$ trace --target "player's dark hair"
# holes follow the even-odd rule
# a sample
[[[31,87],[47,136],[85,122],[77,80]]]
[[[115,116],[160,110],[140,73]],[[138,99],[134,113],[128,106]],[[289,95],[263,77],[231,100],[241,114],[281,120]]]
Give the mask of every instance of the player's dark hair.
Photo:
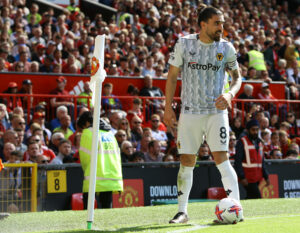
[[[203,21],[206,22],[215,15],[221,15],[223,14],[222,11],[216,8],[211,6],[207,6],[204,4],[200,4],[197,11],[198,11],[198,24],[201,28],[201,24],[199,24]]]

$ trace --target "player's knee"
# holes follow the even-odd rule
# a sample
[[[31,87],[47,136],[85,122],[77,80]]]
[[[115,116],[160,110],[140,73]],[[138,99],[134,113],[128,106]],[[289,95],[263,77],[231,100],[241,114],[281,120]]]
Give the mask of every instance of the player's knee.
[[[218,165],[222,163],[227,160],[228,160],[228,156],[226,151],[214,151],[216,152],[212,152],[213,158],[214,156],[214,160],[216,164],[217,165]]]
[[[194,167],[196,162],[196,155],[194,155],[182,154],[180,157],[180,163],[184,166],[190,167]]]

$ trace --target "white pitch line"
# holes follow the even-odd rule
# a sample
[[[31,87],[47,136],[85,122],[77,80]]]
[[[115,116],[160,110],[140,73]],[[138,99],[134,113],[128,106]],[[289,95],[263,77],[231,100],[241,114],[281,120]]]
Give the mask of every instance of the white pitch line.
[[[169,233],[177,233],[188,232],[198,230],[204,229],[215,225],[206,225],[208,224],[203,225],[191,224],[195,227],[183,229],[172,231],[166,232]],[[284,217],[282,218],[287,217],[285,218],[294,217],[299,217],[300,215],[300,214],[298,215],[280,215],[270,216],[260,217],[246,218],[246,221],[249,220],[263,219],[274,218],[275,216],[278,217]]]
[[[197,230],[207,228],[212,226],[210,225],[200,225],[192,224],[195,226],[191,228],[177,230],[168,232],[166,233],[177,233],[188,232]]]
[[[300,214],[296,215],[278,215],[268,216],[262,217],[264,216],[258,217],[252,217],[246,218],[246,220],[250,220],[261,219],[265,219],[277,217],[287,218],[292,217],[299,217],[300,215]]]

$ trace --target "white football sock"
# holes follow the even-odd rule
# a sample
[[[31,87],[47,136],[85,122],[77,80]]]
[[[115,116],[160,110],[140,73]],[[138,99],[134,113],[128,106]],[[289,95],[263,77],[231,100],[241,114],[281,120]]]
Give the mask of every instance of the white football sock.
[[[228,197],[232,198],[238,201],[240,201],[240,197],[238,184],[237,177],[236,173],[231,164],[229,161],[230,160],[227,160],[221,163],[222,164],[217,165],[217,167],[221,174],[221,178],[223,185]]]
[[[178,174],[177,180],[178,198],[178,212],[183,212],[187,214],[187,208],[189,196],[192,187],[193,179],[193,171],[194,167],[190,167],[184,166],[180,164],[180,168]]]

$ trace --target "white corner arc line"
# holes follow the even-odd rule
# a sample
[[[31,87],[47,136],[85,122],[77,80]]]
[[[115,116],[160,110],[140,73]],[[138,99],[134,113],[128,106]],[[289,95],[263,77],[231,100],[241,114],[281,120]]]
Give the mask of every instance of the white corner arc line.
[[[210,225],[206,224],[202,225],[192,224],[194,227],[183,229],[173,231],[169,231],[166,233],[178,233],[187,232],[203,229],[213,226],[215,225]],[[282,218],[287,217],[285,218],[292,217],[296,217],[300,216],[300,215],[296,214],[294,215],[282,215],[268,216],[254,217],[246,218],[246,220],[264,219],[273,218],[276,216],[277,217],[284,217]]]
[[[169,233],[177,233],[188,232],[197,230],[207,228],[212,226],[210,225],[206,225],[208,224],[203,225],[191,224],[195,227],[183,229],[172,231],[166,232]]]

